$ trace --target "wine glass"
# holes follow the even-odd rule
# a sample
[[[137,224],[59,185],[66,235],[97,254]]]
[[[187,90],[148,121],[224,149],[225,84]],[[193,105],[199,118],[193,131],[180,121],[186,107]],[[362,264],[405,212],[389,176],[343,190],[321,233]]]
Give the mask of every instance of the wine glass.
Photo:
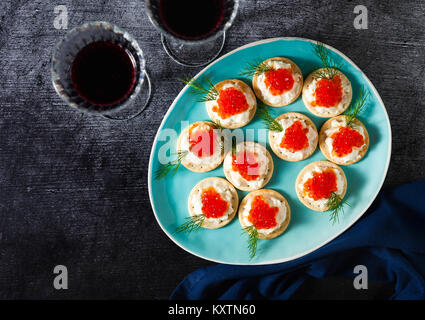
[[[145,0],[146,10],[148,16],[152,24],[160,31],[162,44],[167,54],[176,62],[182,65],[190,67],[198,67],[208,64],[218,57],[224,46],[226,35],[226,30],[230,28],[236,16],[239,5],[239,0]]]
[[[118,27],[107,22],[98,21],[87,23],[72,29],[66,35],[56,46],[51,61],[51,73],[53,86],[60,97],[70,106],[85,112],[102,116],[111,120],[127,120],[132,119],[140,114],[148,104],[151,94],[151,84],[149,76],[145,68],[145,61],[142,51],[137,42],[129,33]],[[127,92],[118,99],[109,103],[99,103],[84,97],[78,89],[73,74],[76,58],[85,49],[100,44],[100,48],[90,54],[97,54],[100,60],[105,58],[105,51],[101,51],[103,43],[119,51],[125,52],[132,66],[131,75],[131,86]],[[97,66],[103,75],[109,72],[119,72],[116,67],[105,63],[103,70],[103,65]],[[121,75],[111,74],[111,78],[117,79]],[[86,62],[83,68],[91,68]],[[89,84],[91,79],[82,80]],[[115,83],[111,83],[111,88],[115,87]],[[103,92],[106,96],[109,92]],[[138,101],[140,99],[145,101]]]

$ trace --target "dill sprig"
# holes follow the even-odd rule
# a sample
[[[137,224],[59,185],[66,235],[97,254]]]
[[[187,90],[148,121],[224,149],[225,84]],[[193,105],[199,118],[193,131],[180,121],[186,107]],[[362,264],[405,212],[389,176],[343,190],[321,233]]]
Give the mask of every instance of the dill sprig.
[[[213,121],[211,125],[214,129],[218,130],[221,132],[226,129],[221,125],[221,124],[219,120],[215,120],[217,121]],[[224,136],[220,134],[221,135],[218,135],[219,140],[218,141],[219,146],[220,144],[221,152],[223,153],[225,149],[225,145]]]
[[[187,149],[183,151],[177,151],[177,159],[168,162],[168,163],[164,164],[160,164],[160,166],[155,172],[155,179],[158,180],[163,178],[169,174],[172,170],[174,175],[175,174],[179,167],[183,158],[188,154],[188,153]]]
[[[278,132],[282,132],[283,128],[281,124],[274,119],[270,114],[267,106],[263,105],[259,105],[258,108],[258,114],[259,116],[263,121],[266,125],[267,128],[272,131]]]
[[[226,149],[225,146],[226,148],[225,137],[222,135],[218,135],[217,139],[216,140],[217,144],[219,145],[221,154],[225,154],[224,153]]]
[[[218,141],[219,146],[220,144],[221,153],[223,154],[225,150],[225,138],[222,134],[218,135],[219,140]],[[212,127],[217,130],[221,130],[219,131],[221,132],[226,129],[221,125],[221,124],[219,120],[214,121],[216,122],[212,122]]]
[[[347,126],[350,126],[353,122],[355,118],[357,118],[358,114],[364,109],[365,105],[365,103],[369,95],[368,91],[366,92],[363,86],[358,97],[355,101],[353,105],[349,108],[345,114],[346,116],[346,122]]]
[[[231,146],[232,152],[232,156],[236,156],[237,152],[237,148],[236,137],[234,136],[232,136],[232,142]]]
[[[321,67],[325,70],[316,70],[314,74],[316,78],[325,78],[330,80],[342,69],[343,63],[341,59],[336,60],[330,56],[330,51],[319,41],[315,44],[313,44],[313,48],[314,52],[318,57],[321,61],[323,66]]]
[[[257,250],[258,238],[258,232],[254,225],[250,225],[252,226],[245,227],[243,228],[244,232],[248,233],[248,247],[250,258],[251,259],[253,259],[255,257]]]
[[[224,154],[225,150],[225,145],[226,147],[225,140],[224,136],[222,136],[220,140],[220,150],[221,154]]]
[[[216,120],[212,125],[214,129],[217,129],[221,131],[225,130],[225,129],[221,124],[219,120]]]
[[[202,82],[192,78],[184,78],[180,79],[181,81],[192,88],[192,93],[198,95],[200,98],[196,101],[201,102],[212,101],[218,99],[219,95],[219,91],[216,89],[214,85],[207,76],[204,76],[206,82],[206,86],[202,84]]]
[[[239,76],[246,77],[252,77],[256,75],[258,75],[257,76],[261,74],[269,71],[274,70],[274,68],[270,66],[265,62],[261,60],[258,59],[248,63],[246,67],[239,73]]]
[[[191,216],[185,218],[185,222],[176,228],[175,233],[181,233],[183,232],[188,234],[195,231],[199,231],[201,229],[202,225],[204,222],[206,217],[202,214]]]
[[[334,224],[336,223],[334,222],[339,222],[339,216],[344,213],[344,205],[346,205],[350,206],[350,204],[349,203],[334,192],[333,192],[327,202],[328,210],[328,211],[332,211],[330,213],[330,221]]]

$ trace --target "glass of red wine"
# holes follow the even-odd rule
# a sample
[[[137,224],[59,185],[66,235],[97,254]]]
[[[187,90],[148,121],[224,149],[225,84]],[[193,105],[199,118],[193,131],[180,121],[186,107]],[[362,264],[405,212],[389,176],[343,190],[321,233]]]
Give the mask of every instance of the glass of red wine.
[[[57,45],[52,56],[51,69],[53,86],[60,97],[69,105],[85,112],[100,115],[112,120],[129,120],[140,114],[148,104],[151,93],[151,83],[145,67],[145,61],[143,53],[135,39],[127,32],[116,26],[106,22],[100,21],[96,22],[90,22],[71,30]]]
[[[195,67],[206,65],[215,59],[220,53],[224,46],[226,35],[226,31],[232,24],[236,16],[239,5],[239,0],[145,0],[146,11],[151,22],[161,33],[161,38],[162,44],[167,54],[176,62],[184,66]]]

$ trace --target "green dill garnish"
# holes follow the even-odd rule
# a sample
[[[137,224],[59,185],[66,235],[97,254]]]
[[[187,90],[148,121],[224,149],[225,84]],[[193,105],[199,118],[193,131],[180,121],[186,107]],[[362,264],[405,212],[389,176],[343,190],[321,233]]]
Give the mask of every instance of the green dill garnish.
[[[344,205],[346,205],[350,206],[350,205],[347,201],[343,199],[338,195],[334,192],[333,191],[330,197],[327,202],[328,210],[328,211],[332,211],[330,213],[330,222],[331,220],[334,225],[336,223],[334,222],[339,222],[339,216],[344,213]]]
[[[206,218],[203,214],[199,214],[199,215],[190,216],[185,218],[185,222],[176,228],[175,233],[181,233],[183,232],[188,234],[194,231],[199,231],[201,228]]]
[[[253,259],[256,254],[258,241],[258,232],[255,226],[251,225],[252,226],[245,227],[243,228],[244,232],[248,233],[248,247],[250,258],[251,259]]]
[[[261,74],[269,71],[274,70],[274,68],[269,66],[267,63],[261,60],[258,59],[248,63],[246,67],[239,73],[239,76],[248,77],[252,77],[256,75],[258,75],[257,76]]]
[[[267,128],[272,131],[278,132],[282,132],[283,128],[280,123],[275,120],[270,114],[267,106],[263,105],[259,105],[257,109],[259,117],[261,118],[266,125]]]
[[[219,144],[221,149],[221,153],[224,153],[225,149],[225,139],[223,135],[219,134],[218,135],[217,134],[218,138],[219,138],[218,143]],[[221,124],[219,120],[214,121],[216,122],[212,122],[212,127],[215,129],[220,131],[221,132],[226,129],[221,125]]]
[[[318,56],[322,63],[322,70],[319,69],[314,72],[314,76],[318,78],[325,78],[330,80],[336,75],[340,72],[343,65],[343,63],[341,59],[336,60],[336,59],[331,58],[329,50],[322,43],[318,41],[316,44],[312,44],[313,46],[314,53]]]
[[[237,148],[236,137],[234,136],[232,136],[232,155],[235,156],[236,156],[237,152]]]
[[[221,124],[219,120],[214,121],[216,122],[211,122],[213,123],[212,125],[214,129],[217,129],[221,131],[225,130],[225,129]]]
[[[163,178],[169,173],[173,170],[173,174],[175,174],[179,167],[183,158],[188,154],[187,150],[183,151],[178,151],[177,154],[177,159],[175,160],[169,161],[168,163],[164,164],[160,164],[160,166],[155,172],[155,179],[158,180]]]
[[[221,154],[224,154],[225,150],[225,139],[222,135],[220,143]]]
[[[223,135],[219,135],[217,138],[218,141],[217,142],[220,147],[220,151],[222,155],[225,153],[226,146],[225,141],[225,137]]]
[[[208,77],[204,76],[204,80],[205,79],[207,84],[205,86],[199,81],[195,79],[190,78],[186,78],[180,79],[181,81],[192,88],[192,93],[197,95],[201,97],[196,101],[201,102],[212,101],[218,99],[219,95],[218,91]]]
[[[345,112],[346,118],[346,122],[347,126],[348,126],[352,125],[353,121],[364,108],[366,100],[370,93],[365,91],[364,87],[362,87],[361,92],[360,90],[359,96],[351,107]]]

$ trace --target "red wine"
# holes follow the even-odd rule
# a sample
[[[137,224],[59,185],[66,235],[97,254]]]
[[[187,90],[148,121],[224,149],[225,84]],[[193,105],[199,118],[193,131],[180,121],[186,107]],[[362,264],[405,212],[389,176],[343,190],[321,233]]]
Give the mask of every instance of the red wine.
[[[120,45],[109,41],[97,41],[89,44],[80,50],[77,54],[72,64],[71,71],[71,76],[74,87],[77,92],[83,99],[92,104],[103,106],[113,105],[123,101],[130,95],[135,85],[136,79],[136,66],[135,59],[129,51]]]
[[[224,12],[224,0],[160,0],[160,16],[167,29],[174,35],[184,39],[201,39],[206,37],[214,32],[220,24],[223,18]]]

